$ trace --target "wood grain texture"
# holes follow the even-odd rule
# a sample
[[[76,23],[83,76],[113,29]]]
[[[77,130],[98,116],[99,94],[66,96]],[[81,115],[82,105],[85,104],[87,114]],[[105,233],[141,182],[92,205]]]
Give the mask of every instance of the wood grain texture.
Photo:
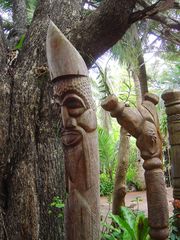
[[[168,126],[169,139],[170,147],[170,153],[172,174],[173,182],[172,180],[173,187],[174,207],[176,211],[177,208],[179,212],[180,210],[180,204],[176,204],[180,201],[180,90],[168,90],[163,93],[162,97],[165,103],[167,116]],[[177,225],[180,230],[180,219],[178,216],[177,221]]]
[[[152,239],[159,240],[163,240],[167,239],[168,235],[168,205],[166,195],[166,190],[163,173],[161,156],[162,154],[162,146],[161,137],[159,131],[159,124],[155,106],[158,102],[158,97],[152,94],[148,93],[144,95],[144,100],[142,104],[137,108],[133,109],[125,106],[125,104],[121,102],[119,103],[117,98],[114,96],[110,96],[102,103],[102,107],[106,110],[111,112],[111,116],[117,118],[118,123],[122,126],[133,136],[137,139],[136,143],[141,152],[141,156],[144,160],[143,166],[145,170],[145,177],[147,190],[148,212],[148,218],[150,227],[150,231],[149,233]]]
[[[50,67],[52,82],[54,77],[57,78],[53,86],[55,98],[61,109],[62,127],[61,134],[65,157],[65,165],[66,183],[67,195],[65,209],[65,240],[76,240],[80,239],[85,240],[98,240],[100,237],[100,225],[99,202],[99,172],[98,149],[98,144],[96,128],[97,128],[97,123],[94,104],[91,93],[90,83],[87,76],[81,76],[87,74],[87,69],[83,60],[79,54],[61,32],[53,26],[49,27],[47,42],[47,53],[48,63]],[[53,42],[54,35],[58,43],[58,47],[54,52],[54,44],[48,44]],[[56,61],[54,61],[53,56],[55,56]],[[51,30],[53,34],[51,36]]]

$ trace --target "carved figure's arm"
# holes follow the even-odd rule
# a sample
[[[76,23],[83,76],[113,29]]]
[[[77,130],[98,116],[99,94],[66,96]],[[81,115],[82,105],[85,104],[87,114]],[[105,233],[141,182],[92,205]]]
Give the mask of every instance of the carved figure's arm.
[[[116,96],[112,95],[110,96],[109,96],[103,101],[101,105],[105,110],[110,112],[112,117],[118,118],[117,119],[118,123],[126,129],[130,134],[136,138],[138,137],[141,132],[143,121],[144,123],[144,120],[142,116],[138,110],[137,109],[133,109],[129,107],[126,107],[124,103],[122,102],[118,102],[118,98]]]

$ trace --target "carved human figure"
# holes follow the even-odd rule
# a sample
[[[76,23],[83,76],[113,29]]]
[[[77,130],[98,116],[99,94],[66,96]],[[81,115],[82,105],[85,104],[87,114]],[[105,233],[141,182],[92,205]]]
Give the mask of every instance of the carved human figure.
[[[94,102],[92,98],[90,84],[88,77],[88,71],[83,60],[77,51],[52,22],[49,27],[47,41],[47,52],[49,68],[53,84],[54,97],[59,104],[61,109],[62,127],[61,133],[65,156],[65,171],[66,177],[67,199],[65,207],[65,240],[98,240],[100,228],[99,223],[100,219],[99,208],[99,172],[97,132],[96,131],[97,125]]]
[[[137,108],[133,109],[125,106],[124,102],[118,102],[118,99],[114,96],[109,96],[102,104],[103,108],[111,113],[111,116],[117,118],[118,123],[122,126],[133,136],[137,139],[136,143],[141,153],[141,157],[145,160],[143,166],[145,169],[145,177],[147,190],[148,212],[148,216],[150,227],[150,234],[152,238],[158,240],[163,239],[167,239],[168,235],[168,205],[166,195],[166,191],[163,174],[162,167],[161,152],[162,154],[161,137],[159,131],[159,124],[155,106],[158,102],[158,97],[152,94],[147,93],[144,98],[142,105]]]

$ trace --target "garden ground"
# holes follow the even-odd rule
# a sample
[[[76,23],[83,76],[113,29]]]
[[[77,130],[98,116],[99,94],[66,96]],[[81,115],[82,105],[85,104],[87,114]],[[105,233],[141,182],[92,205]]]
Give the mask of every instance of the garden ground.
[[[136,192],[128,192],[126,195],[125,202],[126,206],[131,208],[135,210],[139,209],[140,211],[144,211],[147,215],[147,205],[146,192],[144,191],[140,191]],[[109,204],[108,197],[101,197],[100,201],[100,205],[102,220],[106,217],[109,211],[110,209],[111,211],[111,204]],[[169,216],[172,216],[173,210],[172,202],[171,202],[173,199],[173,192],[172,188],[167,188],[167,194],[169,210]]]

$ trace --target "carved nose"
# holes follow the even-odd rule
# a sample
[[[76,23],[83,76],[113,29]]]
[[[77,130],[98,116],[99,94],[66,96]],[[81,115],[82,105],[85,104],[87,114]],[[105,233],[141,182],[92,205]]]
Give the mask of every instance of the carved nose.
[[[62,107],[61,109],[62,117],[63,127],[66,128],[72,128],[76,127],[77,123],[76,124],[76,119],[70,116],[66,107]]]

